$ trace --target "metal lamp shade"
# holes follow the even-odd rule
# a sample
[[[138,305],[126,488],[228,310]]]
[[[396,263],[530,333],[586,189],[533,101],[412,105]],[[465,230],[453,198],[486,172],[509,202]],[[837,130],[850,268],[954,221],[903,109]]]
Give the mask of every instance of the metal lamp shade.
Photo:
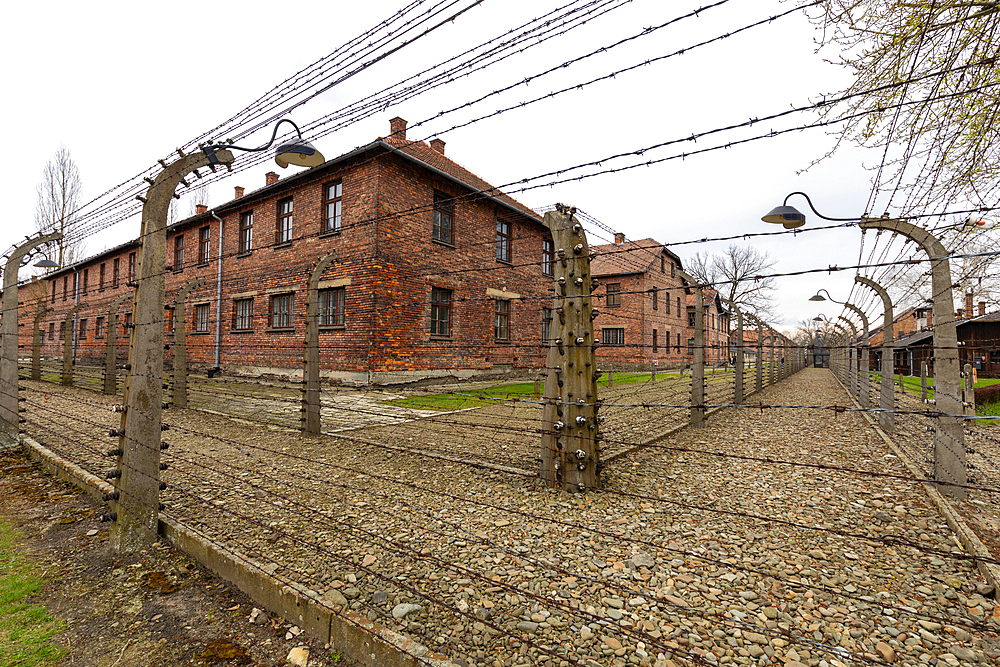
[[[35,267],[46,268],[56,268],[60,265],[54,261],[47,258],[40,260],[34,264]]]
[[[799,227],[805,224],[805,216],[795,208],[790,206],[783,205],[773,209],[767,214],[761,218],[765,222],[775,224],[781,224],[790,229]]]
[[[275,160],[280,167],[285,168],[290,164],[305,167],[313,167],[321,165],[325,162],[324,156],[309,143],[300,139],[296,139],[292,141],[281,145],[276,150]]]
[[[811,301],[824,301],[827,299],[818,293],[808,299]]]

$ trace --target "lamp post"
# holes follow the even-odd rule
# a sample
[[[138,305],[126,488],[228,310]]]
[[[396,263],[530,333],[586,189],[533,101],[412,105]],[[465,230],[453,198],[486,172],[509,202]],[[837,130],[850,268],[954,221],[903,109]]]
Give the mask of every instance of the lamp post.
[[[201,168],[215,169],[220,164],[230,168],[235,158],[229,148],[257,153],[267,149],[274,143],[280,123],[289,122],[295,129],[300,139],[281,144],[277,149],[276,161],[283,169],[290,164],[310,167],[323,163],[323,155],[301,138],[301,132],[291,120],[283,119],[276,124],[270,142],[259,148],[243,148],[230,143],[205,145],[199,152],[186,155],[179,150],[180,159],[169,164],[160,160],[163,170],[153,179],[147,179],[150,185],[142,200],[141,251],[134,288],[132,335],[130,339],[124,404],[121,408],[121,427],[118,431],[120,456],[119,469],[107,474],[115,483],[115,492],[111,497],[111,511],[103,516],[112,522],[111,541],[117,552],[136,553],[156,539],[159,507],[163,371],[166,234],[168,208],[179,184],[186,184],[185,177]]]
[[[963,407],[960,392],[960,371],[951,274],[948,252],[940,241],[928,231],[905,221],[886,217],[876,218],[863,217],[846,219],[830,218],[819,213],[805,193],[791,193],[802,194],[815,214],[824,219],[836,221],[856,221],[862,230],[873,229],[890,231],[901,235],[917,243],[927,254],[931,262],[934,332],[933,336],[935,368],[935,400],[939,413],[936,425],[934,448],[934,480],[950,484],[939,489],[948,495],[962,499],[968,497],[964,486],[967,482],[966,456],[962,415]],[[766,222],[781,222],[785,217],[799,212],[787,205],[787,199],[779,216],[773,210],[762,218]],[[805,223],[803,217],[794,221]]]
[[[0,421],[11,425],[11,435],[16,436],[19,422],[18,409],[18,286],[18,272],[24,262],[25,257],[30,255],[34,249],[43,244],[62,239],[63,235],[58,232],[51,232],[28,240],[14,249],[6,261],[3,272],[2,313],[0,313],[0,374]],[[49,267],[56,265],[50,260],[46,259],[36,263],[36,266]]]

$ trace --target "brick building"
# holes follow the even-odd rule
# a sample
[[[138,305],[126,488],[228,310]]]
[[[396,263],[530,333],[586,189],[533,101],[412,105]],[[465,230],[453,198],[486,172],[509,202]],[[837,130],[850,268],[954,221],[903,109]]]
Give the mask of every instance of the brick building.
[[[673,368],[690,363],[693,359],[694,315],[694,293],[682,280],[678,272],[682,267],[681,259],[662,244],[650,238],[637,241],[625,241],[624,235],[619,233],[612,244],[592,246],[596,256],[592,264],[592,274],[599,280],[601,297],[594,306],[602,312],[595,324],[595,334],[603,344],[597,351],[597,357],[604,368],[647,369],[654,365]],[[716,364],[727,360],[728,315],[714,290],[704,290],[706,329],[706,363]]]
[[[314,264],[333,250],[338,254],[320,282],[320,352],[323,378],[360,383],[392,383],[434,378],[508,375],[544,365],[543,328],[550,317],[552,243],[538,215],[445,156],[445,142],[406,141],[406,121],[395,117],[390,123],[391,135],[283,179],[269,172],[264,187],[249,193],[236,186],[234,199],[210,211],[206,209],[168,228],[166,304],[171,304],[180,288],[199,278],[185,302],[164,313],[165,329],[185,323],[191,368],[220,368],[225,372],[298,374],[302,368],[307,282]],[[125,284],[135,275],[139,244],[135,240],[43,277],[27,289],[44,289],[50,312],[42,319],[46,357],[62,355],[62,337],[75,334],[77,363],[103,364],[109,303],[133,289]],[[30,350],[35,307],[22,308],[22,345]],[[66,314],[77,303],[82,304],[69,331],[63,331]],[[126,358],[128,327],[120,329],[118,357]],[[123,326],[131,313],[130,299],[119,310]]]

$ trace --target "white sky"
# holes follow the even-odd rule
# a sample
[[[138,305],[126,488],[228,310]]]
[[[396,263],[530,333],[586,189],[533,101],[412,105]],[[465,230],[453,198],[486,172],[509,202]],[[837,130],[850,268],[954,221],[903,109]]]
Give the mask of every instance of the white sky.
[[[281,81],[394,12],[404,1],[328,2],[228,2],[170,5],[128,2],[19,3],[6,11],[9,29],[0,45],[7,134],[2,174],[7,211],[0,229],[0,249],[32,234],[36,187],[44,165],[61,143],[70,150],[82,173],[85,202],[154,165],[156,160],[224,120]],[[594,85],[446,133],[456,122],[694,44],[790,9],[791,3],[772,0],[731,0],[726,4],[465,110],[410,131],[409,138],[424,138],[443,131],[448,156],[497,185],[810,103],[848,83],[846,72],[813,53],[818,34],[801,13]],[[794,190],[807,191],[820,211],[835,218],[862,215],[870,188],[866,165],[877,164],[880,154],[849,149],[803,175],[796,174],[833,145],[822,129],[811,129],[685,159],[512,195],[534,208],[559,201],[574,205],[634,239],[652,237],[664,243],[780,229],[759,218]],[[388,119],[398,114],[414,124],[449,108],[700,6],[690,1],[635,0],[598,20],[478,74],[396,105],[315,142],[328,159],[388,133]],[[294,111],[292,119],[305,123],[569,1],[487,0],[464,16]],[[778,260],[777,272],[857,263],[860,232],[849,228],[751,240]],[[840,299],[847,297],[854,271],[778,280],[782,324],[789,327],[822,311],[836,317],[840,307],[806,301],[821,286]],[[644,154],[650,160],[809,122],[816,116],[805,114]],[[273,164],[229,176],[211,189],[212,205],[230,200],[235,185],[258,189]],[[138,215],[88,239],[88,255],[138,235]],[[683,260],[699,250],[721,251],[729,242],[674,247]],[[270,138],[261,131],[241,144],[258,146]],[[789,202],[809,214],[802,198]],[[594,234],[592,245],[610,241]],[[809,226],[823,224],[810,214]]]

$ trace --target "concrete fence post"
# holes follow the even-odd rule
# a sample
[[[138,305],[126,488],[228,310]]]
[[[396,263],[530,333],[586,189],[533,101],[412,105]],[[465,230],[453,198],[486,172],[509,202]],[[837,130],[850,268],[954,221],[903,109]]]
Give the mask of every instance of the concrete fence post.
[[[879,424],[885,430],[890,432],[895,430],[895,418],[893,412],[895,399],[893,392],[893,378],[894,372],[892,343],[893,339],[893,307],[891,299],[885,289],[870,279],[860,276],[855,276],[855,282],[869,287],[881,297],[883,305],[882,351],[880,365],[880,373],[881,377],[879,406],[882,411],[879,415]]]
[[[742,405],[744,400],[743,373],[744,356],[743,319],[742,311],[730,300],[722,300],[729,306],[736,315],[737,319],[737,337],[734,368],[734,405]]]
[[[965,379],[965,415],[976,416],[975,390],[973,368],[971,364],[967,363],[964,365]]]
[[[775,332],[768,326],[768,354],[769,358],[768,369],[768,378],[767,382],[768,386],[772,386],[775,382]]]
[[[597,389],[598,376],[595,351],[599,342],[594,335],[594,320],[599,314],[592,307],[593,280],[591,274],[591,258],[585,231],[574,216],[575,208],[559,204],[556,210],[545,213],[543,224],[551,233],[556,251],[554,265],[553,327],[556,333],[548,342],[542,428],[540,477],[549,487],[579,492],[599,487],[601,466],[600,455],[601,425],[603,418],[597,414],[601,405]]]
[[[30,378],[37,381],[41,379],[41,339],[43,334],[40,329],[41,319],[49,312],[53,310],[51,307],[40,306],[37,311],[34,320],[33,331],[32,354],[32,361]]]
[[[694,328],[694,336],[692,366],[691,402],[689,422],[693,428],[703,428],[705,416],[705,317],[702,287],[691,275],[679,269],[677,274],[688,286],[692,287],[695,295]]]
[[[759,395],[763,387],[763,327],[761,321],[757,318],[757,353],[755,373],[755,392]]]
[[[173,322],[173,374],[172,403],[174,407],[183,408],[188,408],[186,339],[186,301],[188,293],[192,290],[206,284],[206,278],[202,277],[188,282],[177,291],[173,304],[169,307],[174,311]],[[217,317],[221,317],[221,313],[217,313]]]
[[[304,384],[301,410],[302,414],[302,432],[317,435],[321,432],[321,401],[319,343],[319,286],[324,272],[337,258],[337,252],[333,251],[317,261],[311,272],[308,285],[307,299],[303,380]]]
[[[82,303],[72,307],[67,313],[64,320],[63,329],[64,338],[63,361],[61,383],[66,386],[72,386],[74,381],[74,347],[73,343],[75,336],[75,317],[79,310],[87,307],[87,304]]]
[[[103,393],[107,395],[113,395],[117,393],[116,351],[118,324],[118,309],[125,300],[131,298],[132,294],[126,293],[116,298],[109,304],[106,315],[105,350],[105,361]]]
[[[921,362],[921,400],[926,402],[928,398],[928,367],[926,362]]]

